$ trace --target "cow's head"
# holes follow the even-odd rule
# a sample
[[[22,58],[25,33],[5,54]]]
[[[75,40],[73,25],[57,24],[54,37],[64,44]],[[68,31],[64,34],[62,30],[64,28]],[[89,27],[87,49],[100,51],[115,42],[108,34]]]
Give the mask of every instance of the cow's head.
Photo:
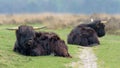
[[[101,22],[101,20],[97,20],[93,21],[92,27],[96,32],[99,38],[100,37],[101,37],[105,35],[105,27],[104,23]]]
[[[16,35],[18,43],[21,47],[28,48],[33,46],[34,39],[35,35],[35,30],[34,32],[33,27],[24,25],[20,25],[22,26],[19,26],[18,30],[16,30]]]

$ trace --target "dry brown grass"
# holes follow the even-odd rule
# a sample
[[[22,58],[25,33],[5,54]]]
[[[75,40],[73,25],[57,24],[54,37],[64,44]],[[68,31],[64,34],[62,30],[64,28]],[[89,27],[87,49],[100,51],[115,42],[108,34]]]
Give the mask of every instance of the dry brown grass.
[[[106,26],[106,31],[109,33],[115,34],[119,34],[120,32],[119,33],[120,27],[120,15],[116,15],[100,14],[94,14],[90,15],[82,14],[63,14],[47,13],[44,13],[40,14],[19,14],[3,15],[1,13],[0,18],[0,24],[19,24],[34,23],[42,23],[48,26],[48,28],[56,28],[54,29],[58,28],[71,27],[71,26],[73,27],[79,24],[84,23],[89,23],[91,18],[95,19],[99,19],[108,21],[109,22],[105,24]]]

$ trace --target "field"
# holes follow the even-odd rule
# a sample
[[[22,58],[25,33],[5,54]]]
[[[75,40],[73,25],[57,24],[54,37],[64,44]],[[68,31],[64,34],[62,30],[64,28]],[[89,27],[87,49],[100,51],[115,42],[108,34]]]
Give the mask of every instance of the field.
[[[52,55],[48,56],[42,56],[36,57],[24,56],[17,53],[13,52],[14,43],[16,38],[15,37],[15,31],[10,31],[5,29],[7,28],[17,26],[19,25],[14,25],[10,24],[12,25],[0,25],[0,68],[69,68],[69,66],[65,66],[71,63],[72,62],[77,62],[79,60],[77,56],[78,51],[83,48],[76,46],[68,45],[70,54],[74,57],[72,58],[66,58],[60,57],[56,57]],[[101,38],[100,39],[101,45],[97,46],[98,47],[93,47],[95,53],[98,59],[98,68],[119,68],[120,66],[120,60],[119,62],[120,56],[119,52],[120,50],[120,36],[115,35],[111,35],[107,34],[105,37]],[[56,29],[47,29],[37,30],[40,31],[45,31],[56,32],[62,39],[66,41],[67,36],[70,31],[73,28],[69,27],[71,28],[63,28],[65,29],[60,28],[55,30]],[[29,24],[27,25],[38,26],[43,26],[40,24]]]

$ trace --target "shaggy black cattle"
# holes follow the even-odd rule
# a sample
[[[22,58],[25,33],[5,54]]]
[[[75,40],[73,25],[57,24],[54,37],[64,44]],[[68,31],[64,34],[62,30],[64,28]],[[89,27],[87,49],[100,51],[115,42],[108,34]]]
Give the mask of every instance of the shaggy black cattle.
[[[34,32],[33,27],[24,25],[20,26],[19,26],[18,30],[16,30],[16,38],[17,38],[15,43],[14,50],[14,51],[27,56],[32,56],[45,55],[46,53],[44,49],[41,45],[41,44],[36,43],[35,39],[34,41],[36,35],[35,34],[35,30]]]
[[[98,41],[97,35],[94,29],[93,29],[89,27],[78,27],[80,28],[77,27],[75,28],[74,28],[68,36],[67,42],[70,44],[74,44],[84,46],[89,46],[95,44],[99,44],[99,39]]]
[[[75,44],[79,45],[86,46],[94,44],[99,44],[99,39],[98,41],[97,36],[100,37],[104,36],[105,34],[105,26],[102,22],[101,24],[101,20],[96,20],[91,23],[89,24],[81,24],[76,27],[72,30],[68,36],[67,41],[69,44]]]
[[[76,27],[76,28],[87,27],[93,28],[96,32],[99,38],[100,37],[101,37],[105,35],[105,26],[102,22],[101,24],[101,20],[96,20],[94,21],[89,24],[81,24]]]
[[[55,56],[70,57],[71,57],[68,52],[68,49],[64,41],[60,39],[58,35],[54,33],[50,32],[52,33],[46,32],[35,32],[33,28],[34,27],[29,26],[21,25],[23,26],[19,26],[18,30],[16,30],[16,40],[15,45],[13,51],[14,49],[14,51],[27,56],[32,56],[47,55],[51,55],[49,54],[54,53]]]
[[[47,51],[47,55],[48,54],[54,53],[55,56],[70,57],[71,57],[69,53],[68,54],[68,49],[64,41],[60,39],[60,38],[57,34],[50,32],[52,33],[46,32],[36,32],[37,39],[36,39],[38,43],[43,44],[44,49]]]

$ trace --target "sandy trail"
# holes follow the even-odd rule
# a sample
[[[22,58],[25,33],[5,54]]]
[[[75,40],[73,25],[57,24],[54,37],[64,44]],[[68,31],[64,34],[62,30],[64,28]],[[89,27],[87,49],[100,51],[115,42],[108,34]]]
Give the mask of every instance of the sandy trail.
[[[92,47],[83,47],[83,49],[79,57],[81,60],[83,64],[84,68],[97,68],[97,58],[94,53]]]
[[[82,51],[79,52],[79,56],[78,54],[80,60],[77,62],[73,62],[69,65],[73,68],[97,68],[97,58],[94,53],[92,47],[82,47]]]

